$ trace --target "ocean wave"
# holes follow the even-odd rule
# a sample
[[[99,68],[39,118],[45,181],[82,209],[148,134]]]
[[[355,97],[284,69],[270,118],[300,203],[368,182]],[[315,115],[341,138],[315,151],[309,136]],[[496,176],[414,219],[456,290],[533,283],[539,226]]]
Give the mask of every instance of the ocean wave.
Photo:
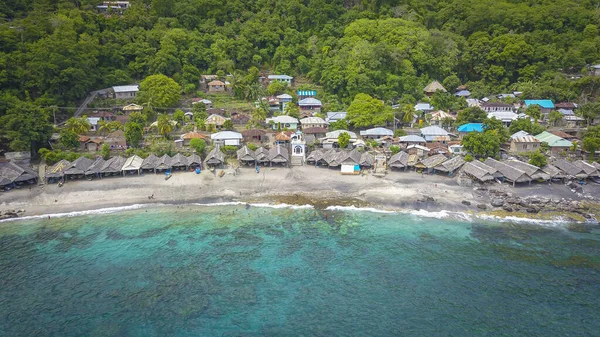
[[[138,204],[123,206],[112,207],[79,211],[68,212],[58,213],[49,213],[40,215],[26,216],[12,218],[0,220],[0,223],[5,222],[23,220],[30,220],[48,218],[48,217],[55,218],[71,217],[89,215],[102,214],[106,214],[129,210],[134,210],[143,208],[147,207],[166,206],[168,205],[164,204],[159,204],[156,203],[152,204]]]
[[[357,207],[353,205],[349,206],[329,206],[324,210],[335,211],[360,211],[378,213],[390,214],[399,213],[396,211],[391,211],[368,207]]]
[[[265,203],[248,203],[253,207],[271,208],[278,209],[286,208],[293,209],[312,209],[315,207],[312,205],[307,205],[309,204],[303,205],[294,205],[282,203],[275,204]]]

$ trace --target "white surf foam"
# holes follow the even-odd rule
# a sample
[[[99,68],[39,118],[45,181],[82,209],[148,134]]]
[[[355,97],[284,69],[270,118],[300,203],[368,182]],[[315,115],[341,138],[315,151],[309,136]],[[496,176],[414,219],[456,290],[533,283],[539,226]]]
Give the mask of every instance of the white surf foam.
[[[164,204],[155,204],[137,204],[125,206],[110,207],[106,208],[78,211],[59,213],[51,213],[39,215],[29,216],[25,216],[0,220],[0,223],[5,222],[23,220],[27,220],[47,218],[56,218],[71,217],[87,215],[102,214],[106,214],[129,210],[140,209],[146,207],[167,206]]]
[[[378,213],[391,214],[398,213],[395,211],[383,210],[381,209],[365,207],[363,208],[352,205],[350,206],[329,206],[324,210],[337,211],[360,211]]]

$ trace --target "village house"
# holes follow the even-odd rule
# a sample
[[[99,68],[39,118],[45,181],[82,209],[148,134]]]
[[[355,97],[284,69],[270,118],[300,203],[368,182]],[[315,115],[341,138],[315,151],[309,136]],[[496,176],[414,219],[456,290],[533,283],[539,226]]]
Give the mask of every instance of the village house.
[[[278,100],[279,106],[279,111],[281,112],[285,111],[287,105],[292,102],[293,98],[291,95],[287,94],[283,94],[276,96],[276,98]]]
[[[328,124],[336,122],[340,120],[346,119],[347,113],[348,112],[327,112],[327,116],[325,120]]]
[[[213,103],[211,100],[200,98],[193,98],[192,101],[192,105],[193,105],[201,103],[205,105],[206,109],[210,109],[214,108]]]
[[[209,136],[193,131],[194,132],[189,132],[181,135],[180,138],[183,142],[183,144],[181,145],[188,146],[189,146],[192,139],[202,139],[206,141],[208,144]]]
[[[121,110],[127,115],[128,115],[133,112],[140,112],[144,109],[143,106],[132,103],[122,107]]]
[[[431,97],[433,96],[436,91],[448,92],[447,91],[438,81],[433,81],[424,88],[423,90],[426,96]]]
[[[492,118],[494,118],[501,121],[506,127],[509,127],[511,123],[519,118],[518,115],[511,111],[495,111],[493,112],[489,112],[487,117],[491,119]]]
[[[527,108],[535,105],[539,106],[542,114],[544,116],[543,119],[547,119],[548,114],[553,110],[555,109],[554,103],[550,100],[544,99],[541,99],[537,100],[525,100],[524,103]]]
[[[427,103],[417,103],[414,107],[415,111],[421,111],[421,112],[426,114],[430,113],[434,111],[434,107],[431,104]]]
[[[124,86],[113,86],[112,88],[113,98],[116,99],[126,100],[135,98],[139,90],[139,86],[137,85],[128,85]]]
[[[209,93],[210,92],[223,92],[226,90],[225,83],[219,80],[213,80],[207,84]]]
[[[454,93],[454,96],[458,97],[462,97],[466,98],[470,97],[471,93],[469,90],[463,89],[465,90],[459,90]]]
[[[303,128],[302,131],[304,134],[305,141],[309,144],[313,144],[315,141],[317,139],[325,137],[328,130],[327,128],[319,127],[313,127],[311,128]]]
[[[469,107],[481,107],[482,104],[480,100],[475,98],[467,98],[466,100],[468,108]]]
[[[266,131],[258,129],[251,129],[247,130],[240,131],[243,136],[243,140],[246,142],[262,142],[266,140]]]
[[[343,133],[347,133],[350,137],[349,143],[352,145],[358,141],[356,133],[346,130],[334,130],[336,131],[326,132],[326,136],[320,139],[323,148],[328,149],[335,148],[339,147],[338,139],[339,135]]]
[[[293,117],[285,115],[280,115],[282,116],[278,116],[266,119],[266,123],[271,125],[272,130],[277,130],[290,129],[294,130],[298,128],[298,123],[299,123],[297,119]]]
[[[103,142],[102,138],[98,137],[91,137],[83,135],[79,136],[80,149],[81,151],[85,151],[94,152],[99,151]]]
[[[573,115],[578,106],[576,103],[568,102],[559,102],[561,103],[557,103],[554,105],[556,110],[566,115]]]
[[[411,145],[412,144],[416,144],[425,146],[426,142],[426,141],[423,137],[416,135],[409,135],[405,136],[399,137],[399,144],[405,146]]]
[[[307,117],[300,120],[300,123],[302,127],[302,129],[309,128],[326,128],[328,127],[328,123],[323,119],[319,117]]]
[[[510,112],[512,113],[514,108],[512,105],[500,102],[486,102],[481,105],[481,109],[485,111],[487,113]]]
[[[211,134],[211,141],[216,145],[223,145],[240,146],[243,138],[242,134],[237,132],[231,131],[223,131]]]
[[[421,136],[428,142],[438,142],[445,143],[449,141],[450,141],[450,137],[449,133],[445,130],[437,126],[428,126],[430,127],[425,127],[421,129],[420,128]]]
[[[207,125],[214,125],[216,129],[220,130],[223,126],[223,124],[229,119],[220,115],[214,114],[212,114],[206,118],[205,123]]]
[[[539,134],[534,137],[541,142],[547,143],[550,148],[551,153],[557,155],[555,154],[560,154],[564,151],[569,151],[572,146],[572,142],[569,141],[546,131]]]
[[[95,8],[101,13],[116,13],[121,14],[127,9],[131,6],[129,1],[103,1],[102,5],[97,5]]]
[[[584,127],[588,124],[587,123],[585,119],[579,116],[577,116],[573,114],[574,115],[563,115],[563,122],[562,124],[567,128],[580,128]]]
[[[456,120],[456,117],[444,111],[440,110],[431,113],[430,118],[430,124],[432,125],[443,126],[444,122],[447,121],[452,121],[452,122]]]
[[[271,83],[275,81],[285,83],[289,86],[292,86],[294,77],[293,77],[286,75],[268,75],[268,82]]]
[[[386,136],[390,136],[393,137],[395,133],[391,130],[386,128],[381,127],[377,127],[375,128],[368,129],[366,130],[360,131],[360,136],[366,139],[379,139]]]
[[[315,98],[306,98],[299,101],[298,100],[298,105],[301,111],[303,111],[320,112],[322,107],[322,102],[319,100]]]
[[[541,144],[541,141],[525,132],[521,131],[516,133],[511,136],[510,143],[509,153],[514,154],[526,152],[533,152],[539,149]]]

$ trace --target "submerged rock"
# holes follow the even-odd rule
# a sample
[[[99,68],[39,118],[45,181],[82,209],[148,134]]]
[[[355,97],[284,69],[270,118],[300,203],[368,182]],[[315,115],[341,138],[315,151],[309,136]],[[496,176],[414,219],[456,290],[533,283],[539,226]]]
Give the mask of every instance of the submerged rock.
[[[464,200],[461,202],[463,205],[470,206],[471,204],[471,202],[466,200]]]
[[[484,210],[488,209],[487,208],[487,205],[485,204],[477,204],[477,208]]]
[[[504,211],[509,212],[513,212],[513,208],[512,207],[508,205],[504,205],[502,208]]]

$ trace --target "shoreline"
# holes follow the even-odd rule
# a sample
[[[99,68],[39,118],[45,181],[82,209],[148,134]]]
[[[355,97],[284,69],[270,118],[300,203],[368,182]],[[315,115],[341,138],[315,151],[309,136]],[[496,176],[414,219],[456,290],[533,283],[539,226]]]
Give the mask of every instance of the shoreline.
[[[504,184],[496,184],[483,187],[461,187],[456,183],[456,179],[438,175],[423,176],[414,172],[391,172],[383,178],[368,176],[345,176],[334,170],[309,166],[287,168],[275,168],[265,167],[259,175],[250,169],[243,169],[234,177],[232,169],[223,169],[227,173],[221,178],[207,171],[199,175],[191,172],[175,172],[171,179],[165,181],[163,175],[147,174],[141,176],[109,177],[91,181],[83,180],[69,181],[61,187],[57,185],[43,185],[0,194],[0,211],[25,209],[19,217],[24,217],[90,211],[138,205],[145,207],[149,205],[213,204],[237,202],[254,204],[259,203],[297,205],[310,205],[322,211],[330,207],[351,207],[404,213],[411,212],[439,212],[460,213],[474,217],[520,218],[533,220],[584,222],[593,222],[600,218],[600,202],[592,196],[600,195],[600,185],[591,184],[585,185],[583,194],[576,194],[563,184],[535,184],[530,186],[514,187]],[[497,208],[491,205],[502,197],[503,206]],[[531,212],[532,204],[542,205],[539,200],[546,204]]]

